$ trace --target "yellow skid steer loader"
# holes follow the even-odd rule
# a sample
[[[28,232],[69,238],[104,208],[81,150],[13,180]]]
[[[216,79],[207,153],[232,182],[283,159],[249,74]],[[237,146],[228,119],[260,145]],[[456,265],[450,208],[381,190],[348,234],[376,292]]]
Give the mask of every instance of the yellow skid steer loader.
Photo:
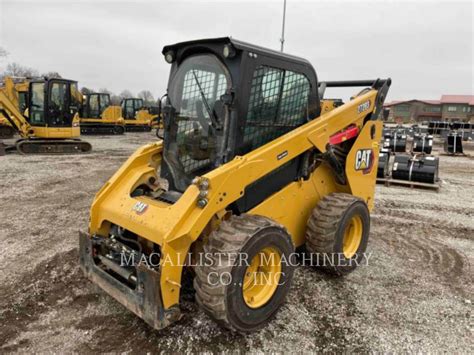
[[[205,312],[225,327],[244,332],[260,328],[270,320],[285,300],[293,277],[295,249],[305,245],[310,252],[321,254],[333,261],[324,266],[327,271],[339,275],[348,274],[363,260],[369,237],[370,211],[373,207],[379,145],[383,124],[378,120],[391,79],[320,83],[311,64],[306,60],[225,37],[180,43],[164,47],[163,54],[171,66],[167,102],[163,104],[164,140],[139,148],[98,192],[92,205],[88,232],[80,233],[80,264],[86,276],[157,330],[180,319],[180,293],[185,277],[192,277],[197,302]],[[360,86],[365,88],[343,105],[333,100],[327,105],[324,99],[324,88]]]

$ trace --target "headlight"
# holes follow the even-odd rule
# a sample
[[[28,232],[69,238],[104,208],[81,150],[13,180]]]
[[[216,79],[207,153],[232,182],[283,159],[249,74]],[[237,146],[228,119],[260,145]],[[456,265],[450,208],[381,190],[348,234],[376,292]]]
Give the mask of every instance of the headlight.
[[[225,58],[232,58],[235,54],[236,53],[235,50],[232,45],[228,44],[224,46],[223,50],[223,54]]]
[[[165,59],[167,63],[171,64],[175,59],[175,55],[173,51],[169,51],[165,53]]]

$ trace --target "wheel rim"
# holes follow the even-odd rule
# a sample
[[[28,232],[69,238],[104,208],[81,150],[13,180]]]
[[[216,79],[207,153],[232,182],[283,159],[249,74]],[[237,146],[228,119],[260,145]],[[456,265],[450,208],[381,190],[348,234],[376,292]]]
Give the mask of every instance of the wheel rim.
[[[362,220],[360,216],[357,215],[352,217],[348,224],[347,224],[344,232],[343,247],[343,253],[346,258],[352,258],[357,251],[360,245],[362,239],[363,229],[363,225]]]
[[[254,256],[246,270],[242,287],[244,300],[247,306],[251,308],[258,308],[266,304],[272,297],[277,289],[281,274],[281,255],[279,251],[272,247],[266,247]]]

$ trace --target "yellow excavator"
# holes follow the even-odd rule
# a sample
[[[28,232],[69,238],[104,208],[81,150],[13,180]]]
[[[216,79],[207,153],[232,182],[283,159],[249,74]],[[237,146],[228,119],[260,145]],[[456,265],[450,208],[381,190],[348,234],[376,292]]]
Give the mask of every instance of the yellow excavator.
[[[122,111],[120,106],[111,105],[110,100],[110,95],[107,93],[89,93],[83,96],[80,121],[81,134],[107,134],[120,135],[125,132],[125,121],[122,117]]]
[[[222,325],[235,331],[248,332],[261,328],[272,318],[286,299],[296,265],[295,249],[306,245],[307,253],[305,261],[335,275],[346,275],[364,262],[370,227],[370,212],[374,207],[374,197],[382,124],[378,118],[391,83],[390,79],[319,82],[313,65],[301,58],[225,37],[180,43],[164,47],[163,52],[166,61],[171,64],[167,100],[162,109],[164,120],[164,139],[138,148],[97,194],[91,208],[88,231],[79,233],[80,263],[86,276],[155,329],[161,329],[181,319],[180,296],[187,279],[192,277],[197,301],[202,310]],[[324,99],[326,87],[365,87],[345,103]]]
[[[15,150],[23,154],[68,154],[89,152],[92,148],[90,144],[79,139],[80,133],[78,110],[80,103],[77,99],[78,94],[77,82],[64,79],[45,79],[29,80],[28,89],[26,115],[20,109],[16,101],[0,90],[0,113],[17,132],[22,137],[12,145],[0,144],[2,153],[11,150]],[[9,85],[8,78],[5,78],[5,86]]]
[[[5,77],[4,82],[0,85],[0,89],[18,108],[20,112],[24,112],[27,108],[28,98],[28,90],[29,82],[27,78],[21,77],[22,78],[14,77]],[[16,131],[11,125],[7,119],[0,113],[0,139],[5,139],[12,138]]]
[[[158,113],[153,110],[153,108],[145,107],[143,99],[137,98],[127,98],[122,100],[121,105],[122,111],[122,115],[125,121],[125,127],[126,131],[131,132],[148,132],[152,130],[153,122],[158,118]]]

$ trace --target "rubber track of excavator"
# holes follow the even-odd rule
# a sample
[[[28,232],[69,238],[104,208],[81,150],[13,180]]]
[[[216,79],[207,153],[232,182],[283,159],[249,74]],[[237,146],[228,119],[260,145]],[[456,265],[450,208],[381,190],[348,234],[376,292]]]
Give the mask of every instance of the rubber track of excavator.
[[[91,152],[92,148],[90,143],[77,139],[20,139],[15,144],[16,150],[20,153],[25,155],[36,154],[46,154],[50,155],[67,154],[79,154]]]
[[[121,135],[125,133],[125,130],[124,126],[111,124],[94,125],[92,124],[80,124],[81,134],[88,135]]]
[[[153,129],[150,126],[146,125],[126,125],[125,129],[127,133],[128,132],[149,132]]]

